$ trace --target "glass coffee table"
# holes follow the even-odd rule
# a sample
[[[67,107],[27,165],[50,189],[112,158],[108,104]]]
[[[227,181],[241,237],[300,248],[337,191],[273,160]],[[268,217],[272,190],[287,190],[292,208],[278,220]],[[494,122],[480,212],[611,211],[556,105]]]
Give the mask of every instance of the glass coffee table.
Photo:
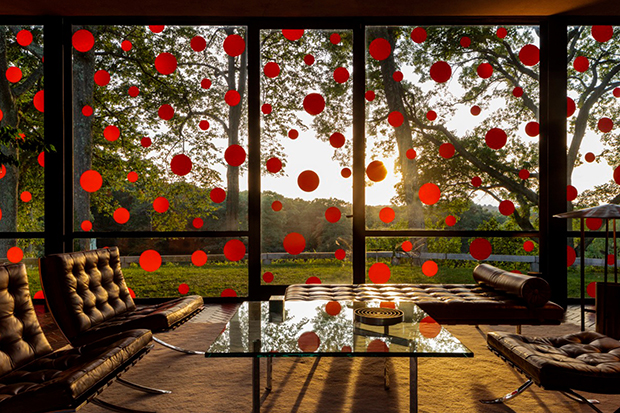
[[[252,412],[258,413],[262,403],[272,387],[272,357],[408,357],[410,361],[410,412],[417,412],[417,374],[419,357],[473,357],[473,353],[447,330],[438,324],[416,305],[410,302],[397,302],[383,303],[371,301],[363,302],[339,301],[277,301],[243,303],[222,332],[206,352],[206,357],[252,357]],[[260,360],[267,357],[266,391],[261,398],[260,379]]]

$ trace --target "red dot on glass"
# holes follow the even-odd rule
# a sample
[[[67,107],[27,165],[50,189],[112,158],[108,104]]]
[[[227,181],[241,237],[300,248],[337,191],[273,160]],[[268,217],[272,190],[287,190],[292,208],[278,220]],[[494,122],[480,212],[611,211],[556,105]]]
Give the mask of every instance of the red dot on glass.
[[[413,149],[408,149],[405,154],[407,158],[411,160],[415,159],[416,155],[417,155],[415,150]]]
[[[396,128],[401,126],[404,122],[404,117],[402,113],[398,111],[392,111],[388,116],[388,123],[392,126]]]
[[[438,202],[441,196],[441,192],[439,188],[436,184],[432,183],[426,183],[419,188],[418,194],[421,202],[427,205],[432,205]]]
[[[573,247],[567,245],[567,267],[571,266],[575,263],[576,259],[576,253]]]
[[[277,212],[281,210],[282,210],[283,205],[281,201],[275,200],[277,201],[272,202],[271,207],[273,211]]]
[[[530,172],[526,169],[521,169],[518,174],[520,179],[524,180],[529,178],[530,174]]]
[[[155,67],[158,72],[163,75],[169,75],[175,72],[177,68],[177,60],[175,56],[171,53],[163,52],[158,55],[155,59]]]
[[[334,33],[330,35],[330,42],[335,45],[339,44],[341,41],[341,37],[338,33]]]
[[[83,172],[80,178],[80,186],[86,191],[90,193],[95,192],[101,188],[103,182],[102,177],[100,173],[94,170],[88,170]]]
[[[317,115],[321,113],[325,108],[325,100],[321,94],[316,93],[312,93],[307,95],[304,99],[303,104],[304,110],[311,115]]]
[[[417,27],[412,30],[410,37],[414,42],[419,44],[425,41],[427,37],[427,33],[425,29],[421,27]]]
[[[120,132],[119,128],[114,125],[108,125],[104,130],[103,134],[105,139],[112,142],[112,141],[116,141],[120,136]]]
[[[392,76],[394,81],[399,82],[400,82],[403,80],[404,76],[402,72],[400,71],[395,71]]]
[[[224,254],[227,259],[231,261],[236,262],[241,260],[245,257],[246,251],[246,247],[242,241],[238,240],[229,240],[224,247]]]
[[[382,161],[376,160],[369,163],[366,169],[366,174],[369,179],[374,182],[379,182],[385,179],[388,173],[387,169]]]
[[[439,153],[442,158],[448,159],[454,156],[455,152],[455,148],[453,144],[449,143],[443,143],[439,148]]]
[[[431,66],[430,71],[430,75],[432,79],[438,83],[443,83],[449,80],[451,76],[452,72],[450,65],[444,61],[438,61]]]
[[[587,152],[584,157],[586,161],[586,162],[591,163],[595,161],[596,157],[594,153],[590,152]]]
[[[346,167],[341,169],[341,176],[344,178],[349,178],[352,174],[352,172],[350,168]]]
[[[471,44],[471,40],[469,37],[465,36],[460,38],[460,45],[465,48],[468,48]]]
[[[395,211],[390,207],[385,207],[380,210],[379,215],[380,220],[385,223],[391,223],[395,218]]]
[[[5,176],[7,171],[5,165],[0,165],[0,179],[1,179]]]
[[[365,96],[366,100],[370,102],[374,100],[376,97],[376,95],[374,91],[367,91],[366,93],[365,91]]]
[[[149,29],[150,29],[152,33],[160,33],[164,30],[165,26],[166,25],[149,25]]]
[[[481,108],[477,105],[475,105],[471,107],[470,112],[473,116],[478,116],[481,112]]]
[[[201,88],[205,89],[209,89],[211,87],[212,83],[210,79],[206,78],[205,78],[201,80]]]
[[[577,190],[574,186],[570,185],[568,185],[567,188],[567,201],[572,201],[576,199],[578,195],[578,191]]]
[[[156,212],[160,213],[164,213],[165,212],[169,209],[169,201],[164,197],[157,197],[153,202],[153,208]]]
[[[430,110],[426,113],[426,117],[429,121],[433,121],[437,119],[437,113],[435,111],[431,110]]]
[[[620,185],[620,166],[619,166],[615,168],[613,174],[614,181],[619,185]]]
[[[325,214],[325,218],[328,222],[333,223],[335,223],[339,221],[342,215],[340,209],[336,207],[330,207],[326,209]]]
[[[422,266],[422,271],[425,276],[430,277],[434,276],[436,275],[438,271],[438,266],[436,262],[428,260],[430,261],[425,261]]]
[[[470,253],[474,259],[479,260],[483,260],[488,259],[492,252],[492,247],[489,241],[485,239],[481,238],[477,238],[470,243],[469,249]]]
[[[226,198],[226,192],[223,188],[216,187],[211,190],[209,194],[210,199],[215,203],[222,203]]]
[[[574,69],[579,72],[584,72],[588,70],[589,68],[589,61],[587,57],[583,56],[579,56],[574,60],[573,65]]]
[[[300,40],[304,33],[304,29],[283,29],[282,32],[283,36],[288,40],[293,41]]]
[[[523,248],[526,252],[530,252],[533,251],[534,247],[535,246],[533,241],[529,240],[523,243]]]
[[[131,298],[136,298],[136,294],[135,293],[132,289],[128,287],[128,290]]]
[[[599,42],[603,43],[609,41],[613,36],[614,31],[613,26],[607,25],[594,25],[591,29],[591,34],[594,39]]]
[[[272,111],[273,109],[271,104],[266,103],[261,106],[261,112],[266,115],[270,114]]]
[[[616,260],[614,255],[612,254],[608,254],[607,259],[607,265],[612,266],[615,264]]]
[[[7,252],[7,259],[12,263],[19,263],[23,258],[24,254],[22,249],[16,246],[15,247],[9,248]]]
[[[388,265],[384,263],[375,263],[369,268],[368,273],[369,278],[372,282],[376,284],[380,284],[387,283],[391,276],[391,271]]]
[[[538,47],[532,44],[527,44],[521,48],[519,54],[519,58],[525,66],[533,66],[540,62],[540,51]]]
[[[345,143],[345,139],[344,135],[338,132],[336,132],[331,135],[329,139],[330,143],[334,148],[338,148],[342,147]]]
[[[349,72],[346,68],[342,67],[341,67],[334,69],[333,76],[334,80],[338,83],[344,83],[348,80],[350,76]]]
[[[499,207],[499,211],[502,215],[507,216],[511,215],[515,210],[515,206],[513,202],[509,200],[504,200],[500,202]]]
[[[477,73],[480,78],[486,79],[491,77],[493,73],[493,68],[491,64],[484,62],[486,63],[481,63],[477,68]]]
[[[121,49],[126,52],[130,51],[131,50],[133,46],[131,42],[128,40],[123,40],[121,44]]]
[[[390,42],[383,38],[377,38],[370,43],[369,48],[369,53],[373,59],[381,61],[387,59],[391,53],[391,47]]]
[[[523,88],[519,87],[515,87],[512,92],[513,96],[518,97],[516,98],[523,96],[524,92]]]
[[[274,274],[271,272],[265,272],[262,276],[263,280],[265,283],[269,283],[273,282],[274,278]]]
[[[499,27],[496,32],[497,37],[501,39],[504,39],[507,35],[507,29],[503,27]]]
[[[32,43],[33,39],[33,35],[32,34],[29,30],[23,29],[18,32],[16,36],[16,40],[19,45],[23,47],[27,47],[28,46]]]
[[[156,251],[151,249],[145,251],[141,254],[139,259],[139,263],[142,269],[148,272],[153,272],[157,270],[161,267],[162,262],[162,258],[160,254]]]
[[[588,229],[594,231],[595,231],[601,228],[603,222],[601,218],[586,218],[585,223]]]
[[[319,348],[320,344],[320,340],[318,336],[315,332],[308,332],[302,333],[297,342],[299,348],[302,352],[309,353],[315,352]]]
[[[206,120],[201,120],[199,123],[199,128],[202,130],[208,130],[210,126],[209,122]]]
[[[288,137],[293,140],[297,139],[299,136],[299,132],[297,130],[293,129],[292,129],[288,131]]]
[[[283,246],[286,252],[292,255],[296,255],[300,254],[304,250],[306,246],[306,242],[305,238],[300,233],[293,232],[286,235],[283,241]]]
[[[246,158],[246,151],[242,146],[238,145],[230,145],[226,150],[224,154],[225,161],[230,165],[235,167],[239,166],[245,162]]]
[[[567,98],[567,117],[569,117],[573,115],[575,113],[576,109],[576,104],[574,100],[572,98],[568,97]]]
[[[113,219],[119,224],[125,224],[130,218],[130,214],[128,210],[124,208],[117,208],[113,214]]]
[[[600,131],[604,133],[610,132],[612,129],[614,125],[612,120],[611,119],[607,117],[602,117],[598,122],[597,126]]]
[[[192,221],[192,226],[197,229],[198,229],[202,228],[204,224],[204,220],[200,218],[194,218]]]
[[[176,154],[171,160],[170,166],[173,173],[177,175],[182,176],[187,175],[191,171],[192,167],[192,161],[187,155],[183,154]]]
[[[83,53],[87,52],[93,48],[95,41],[93,34],[89,30],[82,29],[75,32],[72,37],[72,44],[75,49]]]
[[[613,96],[617,98],[620,97],[620,87],[616,87],[613,91]]]
[[[191,261],[193,265],[198,266],[202,266],[206,264],[208,260],[208,256],[206,252],[201,250],[197,250],[192,253],[191,257]]]
[[[325,306],[325,312],[331,316],[335,316],[339,314],[340,313],[342,308],[341,304],[336,301],[329,301]]]
[[[44,167],[45,165],[45,156],[44,152],[41,152],[37,157],[37,161],[41,167]]]
[[[264,74],[269,78],[273,78],[277,77],[280,73],[280,66],[275,62],[269,62],[264,66],[263,70]]]
[[[171,105],[167,104],[162,104],[158,110],[158,115],[161,119],[166,120],[171,120],[174,116],[174,109]]]
[[[413,246],[412,242],[408,241],[404,241],[401,245],[402,250],[406,252],[410,252],[413,248]]]
[[[429,315],[420,320],[419,326],[419,330],[422,335],[423,336],[430,339],[437,337],[442,329],[441,325],[432,318]]]
[[[87,117],[92,116],[94,112],[92,107],[88,105],[85,105],[82,109],[82,114]]]
[[[94,75],[94,80],[97,85],[102,87],[107,85],[110,81],[110,75],[107,71],[103,70],[98,70]]]
[[[507,134],[502,129],[498,128],[492,128],[486,133],[485,137],[485,141],[488,147],[492,149],[498,150],[505,146],[507,142]]]
[[[148,137],[143,137],[142,139],[141,137],[141,142],[140,142],[143,147],[147,148],[152,145],[152,140]]]
[[[127,180],[132,183],[135,183],[138,179],[139,176],[138,175],[135,171],[132,171],[127,174]]]
[[[334,254],[335,258],[339,260],[344,260],[346,257],[346,251],[343,249],[337,249]]]
[[[376,353],[381,352],[381,353],[385,352],[389,352],[389,348],[387,344],[383,341],[380,339],[376,339],[371,341],[368,345],[366,350],[367,352]]]
[[[222,291],[220,295],[222,297],[237,297],[237,294],[235,290],[233,289],[227,288]]]
[[[320,181],[319,176],[315,172],[310,170],[307,170],[300,173],[298,177],[298,184],[299,188],[306,192],[311,192],[318,188]]]
[[[456,223],[456,218],[452,215],[448,215],[445,219],[445,224],[450,227],[454,226]]]
[[[188,284],[184,283],[183,283],[178,286],[178,292],[182,295],[188,294],[190,289]]]
[[[137,97],[139,94],[139,88],[135,86],[131,86],[128,90],[128,92],[129,96],[133,97]]]
[[[594,298],[596,297],[596,282],[592,281],[594,282],[591,282],[587,285],[586,290],[588,296]]]
[[[201,36],[196,36],[191,39],[190,44],[191,48],[195,51],[197,52],[201,52],[205,49],[207,44],[205,39]]]
[[[526,123],[525,130],[526,134],[531,137],[534,137],[539,135],[539,124],[540,123],[533,121]]]
[[[225,102],[230,106],[236,106],[239,104],[241,100],[241,96],[238,91],[234,90],[230,90],[226,92],[225,97]]]
[[[35,108],[36,109],[40,112],[44,113],[44,91],[42,90],[37,92],[33,98],[33,104]]]
[[[272,157],[266,161],[266,167],[269,172],[274,173],[278,173],[282,168],[282,161],[276,157]]]
[[[224,40],[223,46],[225,53],[232,57],[240,56],[245,50],[246,45],[244,39],[239,35],[235,34],[231,34]]]
[[[91,231],[93,226],[91,221],[87,220],[83,220],[81,224],[81,229],[86,232]]]
[[[305,55],[303,60],[306,65],[311,66],[315,61],[314,55],[308,54],[306,55]]]

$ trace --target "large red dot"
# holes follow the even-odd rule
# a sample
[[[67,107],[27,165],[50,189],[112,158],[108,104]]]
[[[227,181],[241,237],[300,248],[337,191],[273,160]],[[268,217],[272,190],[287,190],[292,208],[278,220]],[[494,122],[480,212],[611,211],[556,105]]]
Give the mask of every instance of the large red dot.
[[[246,247],[242,241],[238,240],[229,240],[224,247],[224,254],[227,259],[234,262],[242,260],[245,256],[246,252]]]
[[[567,267],[569,267],[571,266],[575,263],[576,259],[576,253],[573,247],[567,245]]]
[[[21,46],[25,47],[29,46],[32,42],[33,40],[33,36],[32,34],[29,30],[23,29],[17,33],[16,38],[17,43]]]
[[[607,25],[594,25],[591,29],[591,34],[593,38],[597,41],[602,43],[606,42],[612,38],[614,31],[613,26]]]
[[[16,83],[20,81],[22,78],[22,70],[17,67],[9,67],[6,71],[6,77],[8,81],[12,83]]]
[[[373,101],[376,97],[376,95],[374,91],[370,90],[365,92],[365,99],[369,102]]]
[[[143,137],[140,142],[142,147],[146,148],[150,147],[152,143],[152,140],[148,137]]]
[[[383,341],[380,339],[375,339],[369,343],[366,350],[368,352],[375,353],[379,352],[383,353],[385,352],[389,352],[389,348],[387,344]]]
[[[163,75],[169,75],[175,72],[177,68],[177,60],[175,56],[171,53],[163,52],[158,55],[155,59],[155,67],[158,72]]]
[[[82,230],[86,232],[91,231],[93,226],[91,221],[87,220],[83,220],[80,226]]]
[[[191,171],[192,167],[192,161],[187,155],[183,154],[177,154],[172,158],[170,163],[172,172],[177,175],[182,176],[187,175]]]
[[[469,249],[470,253],[474,259],[479,260],[483,260],[488,259],[492,252],[492,248],[491,244],[488,240],[481,238],[477,238],[470,243]]]
[[[139,176],[138,175],[135,171],[132,171],[127,174],[127,180],[132,183],[134,183],[138,180]]]
[[[15,263],[16,263],[20,262],[23,258],[24,254],[22,249],[16,246],[8,249],[7,254],[7,258],[10,262]]]
[[[413,149],[408,149],[405,154],[407,158],[411,160],[415,159],[415,158],[417,154],[415,150]]]
[[[572,201],[576,199],[578,195],[578,191],[577,190],[574,186],[570,185],[568,185],[567,188],[567,201],[571,202]]]
[[[150,29],[152,33],[160,33],[164,30],[165,26],[166,25],[149,25],[149,29]]]
[[[435,111],[431,110],[430,110],[426,113],[426,117],[429,121],[433,121],[436,120],[437,116],[437,113]]]
[[[303,35],[305,30],[301,29],[283,29],[282,32],[283,36],[288,40],[293,41],[299,40]]]
[[[306,332],[302,334],[298,339],[298,346],[301,350],[303,352],[307,353],[311,353],[316,352],[320,345],[320,340],[318,336],[315,332],[311,332]]]
[[[524,92],[523,88],[521,87],[515,87],[512,92],[513,96],[518,97],[516,98],[523,96]]]
[[[378,284],[382,284],[388,282],[391,276],[391,272],[389,266],[384,263],[379,262],[374,264],[369,268],[368,273],[369,279],[374,283]]]
[[[422,266],[422,271],[425,276],[430,277],[434,276],[436,275],[438,271],[438,266],[436,262],[428,260],[430,261],[425,261]]]
[[[525,130],[526,134],[531,137],[535,137],[535,136],[539,135],[539,129],[540,131],[539,123],[534,121],[533,121],[526,123]]]
[[[390,207],[385,207],[380,210],[379,215],[380,220],[385,223],[389,223],[393,221],[395,218],[395,211]]]
[[[414,42],[419,44],[425,41],[427,37],[427,33],[425,29],[421,27],[417,27],[412,30],[410,37]]]
[[[225,40],[223,44],[224,51],[230,56],[235,57],[240,55],[244,52],[246,45],[244,39],[240,35],[234,34],[230,34]]]
[[[157,251],[153,250],[146,250],[141,254],[139,259],[139,263],[142,269],[148,272],[153,272],[157,270],[161,267],[162,261],[162,257]]]
[[[603,222],[601,218],[588,218],[584,221],[588,229],[595,231],[601,228]]]
[[[209,194],[210,199],[215,203],[222,203],[226,198],[226,192],[223,188],[216,187],[211,190]]]
[[[320,181],[319,177],[315,172],[310,170],[307,170],[300,173],[298,177],[298,185],[303,191],[307,192],[311,192],[315,190],[319,185]]]
[[[325,312],[330,315],[334,316],[338,315],[341,311],[342,307],[340,303],[336,301],[331,301],[325,304]]]
[[[107,85],[110,81],[110,75],[107,71],[103,70],[98,70],[94,75],[94,80],[97,85],[102,87]]]
[[[404,241],[401,245],[402,250],[405,252],[409,252],[413,249],[413,245],[411,241]]]
[[[305,55],[303,60],[306,65],[311,66],[315,61],[314,55],[308,54],[306,55]]]
[[[329,139],[330,143],[334,148],[338,148],[342,147],[345,143],[345,139],[344,135],[338,132],[336,132],[331,135]]]
[[[337,33],[332,33],[329,38],[331,43],[335,45],[339,44],[341,41],[341,36]]]
[[[614,181],[619,185],[620,185],[620,166],[619,166],[615,168],[613,174]]]
[[[75,49],[79,51],[84,53],[90,51],[94,45],[95,41],[93,34],[89,30],[82,29],[75,32],[72,37],[72,44]]]
[[[533,66],[540,62],[540,51],[538,47],[532,44],[527,44],[521,48],[519,54],[519,58],[525,66]]]
[[[305,284],[320,284],[322,283],[320,278],[316,276],[311,276],[306,279]]]
[[[288,137],[293,140],[297,139],[299,137],[299,133],[296,129],[292,129],[288,131]]]
[[[321,113],[325,108],[325,100],[321,94],[315,93],[310,93],[304,98],[303,105],[305,111],[311,115],[317,115]]]
[[[277,77],[280,73],[280,66],[275,62],[269,62],[264,66],[263,70],[264,74],[269,78],[273,78]]]
[[[199,123],[199,128],[202,130],[208,130],[210,126],[209,122],[206,120],[201,120]]]
[[[441,325],[432,318],[430,316],[426,316],[420,321],[419,326],[420,333],[425,337],[430,339],[436,337],[440,333],[442,329]]]
[[[432,205],[438,202],[441,196],[441,192],[439,188],[436,184],[432,183],[426,183],[420,187],[419,191],[419,197],[422,203],[428,205]]]
[[[234,289],[226,288],[228,289],[224,289],[221,293],[221,297],[237,297],[237,294],[235,290]]]
[[[193,265],[197,266],[201,266],[205,265],[208,260],[208,257],[206,252],[201,250],[196,250],[198,251],[193,252],[191,257],[191,261]]]
[[[348,80],[350,76],[349,72],[346,68],[342,67],[341,67],[334,69],[333,76],[334,80],[338,83],[344,83]]]
[[[121,49],[126,52],[127,52],[131,50],[133,46],[131,42],[128,40],[123,40],[121,43]]]
[[[239,104],[241,100],[241,96],[238,91],[234,90],[230,90],[226,92],[225,97],[225,102],[230,106],[236,106]]]
[[[615,89],[614,87],[613,93],[612,91],[613,96],[617,98],[620,97],[620,87],[616,87]]]
[[[574,60],[573,65],[574,69],[579,72],[584,72],[588,70],[589,68],[589,61],[587,57],[583,56],[579,56]]]
[[[589,152],[584,155],[584,159],[589,163],[594,162],[596,158],[595,154],[591,152]]]
[[[337,249],[334,254],[335,258],[339,260],[344,260],[346,256],[346,251],[343,249]]]
[[[130,218],[130,214],[128,210],[124,208],[120,207],[122,208],[117,208],[113,214],[113,219],[119,224],[123,224],[127,223]]]
[[[349,178],[352,174],[351,168],[345,167],[341,169],[341,176],[344,178]]]
[[[261,110],[263,114],[267,115],[271,113],[273,109],[271,104],[266,103],[261,106]]]
[[[43,167],[45,166],[45,154],[46,153],[42,152],[37,156],[37,160],[40,166]]]
[[[32,199],[32,194],[28,191],[23,191],[20,195],[20,200],[21,198],[22,202],[30,202]]]
[[[0,168],[0,179],[1,179],[5,176],[7,171],[5,165],[1,165]]]
[[[383,38],[377,38],[370,43],[369,48],[369,52],[372,58],[379,61],[384,60],[391,54],[391,47],[390,42]]]
[[[184,283],[182,283],[178,286],[178,290],[181,295],[184,295],[188,293],[190,289],[188,284]]]
[[[193,50],[197,52],[201,52],[205,49],[207,44],[205,39],[201,36],[195,36],[190,40],[190,45]]]
[[[293,255],[297,255],[301,253],[305,249],[306,245],[305,238],[300,233],[293,232],[286,235],[283,241],[283,247],[289,254]]]
[[[275,157],[272,157],[266,161],[266,167],[269,172],[274,173],[278,173],[282,168],[282,162],[279,158]]]
[[[533,241],[529,240],[523,243],[523,249],[527,252],[532,252],[535,246]]]
[[[525,180],[529,178],[530,174],[530,172],[526,169],[521,169],[518,174],[520,178],[520,179]]]
[[[388,172],[385,166],[382,161],[376,160],[369,163],[366,169],[367,176],[371,181],[376,182],[380,182],[386,178]]]
[[[596,282],[593,281],[588,284],[586,288],[586,291],[589,297],[595,298],[596,296]]]
[[[454,156],[455,152],[455,148],[453,144],[451,143],[444,143],[440,145],[439,149],[439,153],[442,158],[448,159]]]
[[[166,120],[170,120],[173,118],[174,114],[174,109],[171,105],[167,104],[162,104],[164,105],[161,105],[158,111],[158,115],[161,119]]]
[[[91,193],[95,192],[101,188],[103,182],[102,177],[100,173],[94,170],[88,170],[81,174],[80,181],[80,186],[86,191]]]
[[[339,221],[341,217],[341,212],[339,208],[335,207],[330,207],[326,209],[325,214],[325,218],[328,222],[333,223],[335,223]]]
[[[388,116],[388,121],[390,125],[396,128],[396,127],[400,127],[404,122],[404,117],[402,113],[398,111],[392,111]]]
[[[161,213],[162,213],[166,212],[169,208],[169,201],[164,197],[157,197],[153,202],[153,208],[156,212]]]
[[[462,36],[460,40],[460,45],[465,48],[468,48],[471,44],[471,40],[469,37],[465,36]]]
[[[503,27],[499,27],[496,32],[497,37],[501,39],[504,39],[507,35],[507,29]]]
[[[211,87],[212,83],[211,79],[205,78],[201,80],[201,88],[205,89],[209,89]]]
[[[87,117],[92,116],[94,112],[93,108],[91,106],[87,105],[85,105],[82,109],[82,114]]]
[[[451,76],[452,72],[450,65],[444,61],[438,61],[431,66],[430,71],[430,75],[433,80],[439,83],[443,83],[449,80]]]
[[[264,282],[266,283],[270,283],[273,282],[274,278],[274,274],[271,272],[265,272],[262,277]]]
[[[277,212],[281,210],[283,206],[281,201],[275,200],[277,201],[272,202],[272,203],[271,207],[273,211]]]
[[[457,220],[455,219],[457,218],[452,215],[448,215],[445,219],[445,224],[450,227],[451,227],[455,225]]]
[[[486,63],[481,63],[477,68],[477,73],[480,78],[486,79],[492,76],[493,72],[493,68],[491,64],[484,62]]]
[[[105,139],[109,141],[116,141],[120,136],[120,132],[119,128],[114,125],[108,125],[104,130],[103,134]]]
[[[235,167],[239,166],[244,163],[246,158],[246,154],[245,150],[242,146],[234,144],[236,145],[231,145],[227,148],[225,152],[224,157],[227,163],[232,166]]]
[[[599,130],[604,133],[610,132],[612,130],[613,126],[614,125],[612,120],[608,117],[604,117],[599,120],[597,125]]]
[[[568,97],[567,98],[567,117],[569,117],[573,115],[575,113],[576,109],[576,104],[574,100],[572,98]]]
[[[500,202],[499,206],[499,210],[502,215],[508,216],[515,212],[515,206],[513,202],[509,200],[504,200]]]
[[[139,88],[136,86],[131,86],[130,88],[129,86],[128,92],[129,96],[133,97],[137,97],[139,94]]]
[[[36,109],[40,112],[44,113],[44,90],[41,90],[37,92],[33,98],[33,104],[35,108]]]
[[[192,221],[192,226],[197,229],[198,229],[202,228],[204,224],[204,220],[200,218],[194,218]]]
[[[507,135],[503,129],[497,128],[492,128],[486,133],[485,138],[485,142],[489,148],[497,150],[502,148],[507,142]]]

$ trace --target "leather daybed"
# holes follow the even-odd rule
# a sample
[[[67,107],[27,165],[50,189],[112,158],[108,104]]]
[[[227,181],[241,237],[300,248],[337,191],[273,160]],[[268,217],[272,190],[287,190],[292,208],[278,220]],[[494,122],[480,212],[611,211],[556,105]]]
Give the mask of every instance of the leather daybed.
[[[371,300],[390,301],[410,301],[414,302],[440,324],[459,324],[478,325],[482,324],[503,325],[559,325],[564,317],[564,308],[550,301],[550,287],[543,278],[508,272],[487,264],[480,264],[473,270],[473,277],[477,284],[355,284],[351,285],[307,284],[295,284],[287,287],[284,300],[336,300],[367,301]]]

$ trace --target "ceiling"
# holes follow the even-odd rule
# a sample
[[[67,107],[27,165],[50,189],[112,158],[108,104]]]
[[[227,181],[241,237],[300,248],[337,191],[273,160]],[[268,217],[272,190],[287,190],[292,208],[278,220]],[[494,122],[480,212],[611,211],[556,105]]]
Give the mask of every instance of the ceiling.
[[[218,1],[206,0],[22,0],[0,1],[0,15],[50,16],[203,16],[226,17],[292,17],[391,16],[542,16],[557,15],[580,16],[620,16],[620,0],[395,0],[387,1],[365,0],[225,0]]]

